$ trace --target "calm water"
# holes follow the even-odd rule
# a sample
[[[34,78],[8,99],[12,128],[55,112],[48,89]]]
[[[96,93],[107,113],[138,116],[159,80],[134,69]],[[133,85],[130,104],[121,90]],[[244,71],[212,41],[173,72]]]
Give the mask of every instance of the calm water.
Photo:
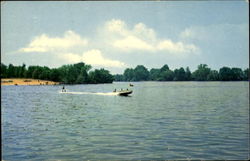
[[[88,159],[95,160],[99,159],[103,160],[160,159],[228,159],[241,160],[249,158],[249,82],[136,82],[133,88],[134,92],[131,97],[123,97],[107,94],[115,88],[127,88],[129,83],[119,83],[96,85],[83,85],[65,86],[69,91],[81,93],[63,94],[59,92],[62,86],[2,86],[1,108],[2,112],[2,160],[84,160]],[[100,92],[95,95],[91,92]]]

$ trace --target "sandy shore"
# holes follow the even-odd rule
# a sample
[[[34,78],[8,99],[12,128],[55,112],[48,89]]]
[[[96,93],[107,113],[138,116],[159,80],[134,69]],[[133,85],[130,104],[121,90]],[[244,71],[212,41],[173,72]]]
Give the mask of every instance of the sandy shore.
[[[60,82],[47,81],[47,80],[31,79],[25,79],[11,78],[7,79],[9,78],[3,78],[5,79],[1,79],[1,85],[58,85],[59,83]]]

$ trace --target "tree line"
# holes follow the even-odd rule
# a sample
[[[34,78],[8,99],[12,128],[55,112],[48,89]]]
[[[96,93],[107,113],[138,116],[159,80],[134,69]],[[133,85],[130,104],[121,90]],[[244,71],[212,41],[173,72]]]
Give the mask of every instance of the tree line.
[[[26,67],[25,63],[21,66],[15,66],[11,64],[7,65],[1,63],[1,78],[29,78],[45,80],[49,80],[59,82],[66,84],[87,84],[108,83],[112,83],[114,79],[113,75],[111,75],[109,71],[102,68],[100,69],[96,69],[92,71],[90,71],[92,67],[82,62],[76,64],[64,65],[58,68],[54,68],[50,69],[49,67],[43,66],[32,66]]]
[[[26,67],[25,63],[21,66],[15,66],[11,64],[7,65],[1,63],[1,78],[29,78],[45,80],[49,80],[59,82],[66,84],[88,84],[107,83],[111,83],[114,81],[245,81],[249,80],[249,68],[243,70],[240,68],[232,67],[234,68],[227,67],[223,67],[218,70],[220,71],[210,69],[206,64],[200,64],[197,69],[193,72],[190,71],[189,67],[171,70],[167,64],[166,64],[160,68],[153,68],[149,71],[146,67],[142,65],[138,65],[134,68],[129,68],[125,69],[123,74],[111,75],[109,71],[102,68],[100,69],[96,69],[91,71],[91,65],[88,65],[82,62],[74,64],[64,65],[58,68],[51,68],[44,66],[32,66]]]
[[[115,81],[245,81],[249,80],[249,68],[243,70],[240,68],[232,67],[234,68],[227,67],[223,67],[218,70],[220,71],[210,69],[206,64],[202,64],[198,65],[198,68],[193,72],[190,71],[189,67],[184,68],[182,67],[178,69],[170,70],[167,64],[164,65],[164,66],[158,69],[159,68],[152,68],[149,72],[147,68],[142,65],[138,65],[133,69],[134,68],[129,68],[125,69],[123,74],[118,74],[114,75]]]

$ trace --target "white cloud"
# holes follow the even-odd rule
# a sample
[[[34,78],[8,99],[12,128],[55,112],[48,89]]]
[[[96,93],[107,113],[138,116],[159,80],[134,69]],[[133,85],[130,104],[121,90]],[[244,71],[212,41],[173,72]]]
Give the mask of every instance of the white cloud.
[[[107,67],[122,67],[126,65],[122,62],[115,60],[108,59],[103,57],[100,50],[93,49],[93,50],[88,51],[83,54],[82,56],[82,60],[87,63],[94,65],[99,65]]]
[[[149,51],[153,51],[154,49],[155,48],[146,42],[142,40],[137,37],[133,36],[129,36],[125,37],[126,38],[120,40],[116,40],[113,42],[113,46],[119,48],[123,50],[127,50],[138,49],[138,50],[143,49]]]
[[[137,36],[149,41],[153,41],[153,43],[156,39],[156,34],[154,30],[149,28],[144,24],[143,23],[139,23],[135,25],[133,29],[133,30],[132,34],[133,33]]]
[[[104,32],[109,36],[110,40],[109,44],[113,47],[119,49],[122,51],[128,52],[138,50],[150,52],[154,52],[165,51],[174,54],[180,54],[191,53],[196,54],[199,50],[199,48],[193,44],[188,44],[180,41],[176,42],[173,41],[169,39],[163,39],[157,38],[156,33],[153,29],[147,27],[145,24],[141,23],[136,24],[132,29],[129,29],[124,21],[120,20],[112,19],[114,20],[107,21],[104,28],[105,30]]]
[[[100,50],[94,49],[92,50],[88,50],[90,51],[85,52],[81,55],[70,53],[62,54],[58,56],[60,56],[65,60],[66,60],[71,63],[75,63],[83,61],[84,62],[87,64],[88,64],[105,67],[124,67],[126,66],[125,63],[121,62],[122,61],[108,59],[103,57],[103,56]]]
[[[104,25],[105,30],[106,30],[111,33],[120,35],[125,36],[130,33],[129,32],[127,29],[127,26],[124,21],[112,19],[112,20],[106,22],[105,27]]]
[[[131,56],[127,55],[117,55],[121,59],[113,60],[106,57],[106,52],[110,54],[109,56],[114,56],[117,54],[121,54],[125,52],[138,53],[155,53],[155,57],[162,56],[169,54],[174,58],[180,58],[188,56],[186,55],[196,54],[200,51],[196,45],[188,43],[182,38],[178,41],[174,41],[168,38],[159,38],[154,29],[150,28],[143,23],[140,22],[132,26],[121,20],[117,19],[112,19],[99,28],[98,33],[96,33],[89,39],[85,38],[70,30],[66,31],[62,36],[54,37],[44,34],[36,36],[27,46],[20,49],[16,52],[23,53],[30,53],[35,52],[43,54],[45,53],[55,55],[54,59],[57,58],[63,59],[65,63],[76,63],[82,61],[93,66],[106,67],[113,67],[118,68],[127,66],[124,62],[131,64]],[[186,37],[191,35],[191,30],[188,30],[181,34]],[[150,60],[152,55],[148,54]],[[101,52],[105,51],[104,54]]]
[[[181,42],[174,43],[170,40],[165,40],[161,42],[160,42],[157,47],[160,50],[167,50],[174,53],[181,53],[185,52],[188,53],[192,52],[190,53],[195,53],[199,50],[195,45],[191,44],[185,44]]]
[[[72,53],[67,53],[65,54],[57,54],[57,56],[62,58],[70,63],[77,63],[82,61],[81,55],[80,57],[79,55]]]
[[[88,43],[87,39],[85,39],[81,38],[81,36],[70,30],[65,32],[63,37],[49,37],[48,35],[44,34],[41,35],[34,38],[27,47],[19,49],[20,52],[47,52],[59,50],[65,50],[74,47],[78,46],[83,47],[87,45]]]

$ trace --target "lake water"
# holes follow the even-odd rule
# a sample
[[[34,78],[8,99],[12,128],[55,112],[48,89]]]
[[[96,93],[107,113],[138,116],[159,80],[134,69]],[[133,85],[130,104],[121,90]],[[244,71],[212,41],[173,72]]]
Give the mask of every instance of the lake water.
[[[1,108],[2,116],[2,159],[11,161],[18,160],[120,160],[176,159],[229,159],[240,160],[249,159],[249,82],[135,82],[133,87],[128,87],[128,82],[110,84],[90,85],[79,85],[65,86],[70,93],[60,93],[61,86],[2,86]],[[134,93],[129,97],[116,96],[109,93],[115,89],[133,88]]]

